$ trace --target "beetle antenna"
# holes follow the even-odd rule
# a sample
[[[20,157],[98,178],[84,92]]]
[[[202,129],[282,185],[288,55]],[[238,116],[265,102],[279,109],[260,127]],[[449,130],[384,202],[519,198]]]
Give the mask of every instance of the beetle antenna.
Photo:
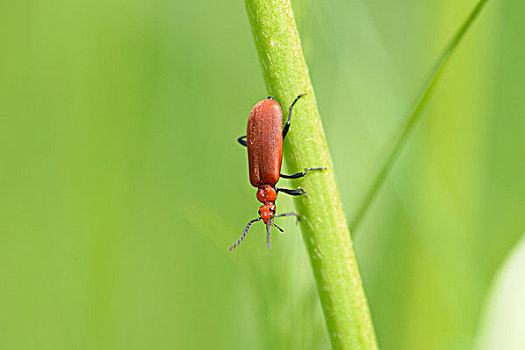
[[[282,232],[284,232],[284,230],[278,226],[278,225],[273,222],[271,223]]]
[[[269,249],[271,249],[270,236],[270,229],[273,222],[273,218],[271,218],[268,222],[266,226],[267,232],[267,245]]]
[[[244,239],[250,227],[253,223],[258,221],[261,220],[261,217],[252,220],[248,223],[239,239],[232,245],[229,249],[230,252],[238,246]]]

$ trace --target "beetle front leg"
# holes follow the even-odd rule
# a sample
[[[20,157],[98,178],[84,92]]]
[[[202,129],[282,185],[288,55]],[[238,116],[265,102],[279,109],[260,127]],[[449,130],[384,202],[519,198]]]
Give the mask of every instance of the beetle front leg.
[[[308,197],[305,190],[300,187],[299,186],[296,190],[280,188],[276,188],[277,193],[278,192],[282,192],[292,196],[298,196],[303,195],[308,198]]]
[[[299,222],[300,220],[300,215],[298,213],[294,212],[287,212],[289,213],[285,213],[277,214],[274,216],[275,218],[280,217],[294,216],[296,217],[296,221]]]

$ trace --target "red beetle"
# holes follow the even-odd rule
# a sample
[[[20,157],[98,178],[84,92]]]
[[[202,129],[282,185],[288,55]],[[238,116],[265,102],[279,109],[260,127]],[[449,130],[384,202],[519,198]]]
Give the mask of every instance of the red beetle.
[[[322,170],[326,168],[307,168],[302,172],[290,175],[281,174],[283,142],[289,130],[293,107],[298,100],[306,94],[300,94],[290,106],[288,119],[283,129],[282,122],[282,111],[278,102],[271,97],[257,103],[252,110],[248,119],[247,134],[238,138],[238,142],[243,146],[247,146],[249,166],[250,184],[257,188],[257,199],[263,204],[259,209],[259,217],[250,221],[245,228],[241,236],[229,249],[230,252],[241,243],[250,227],[254,222],[262,220],[266,224],[267,236],[267,245],[271,250],[270,237],[270,229],[272,224],[282,232],[284,231],[272,221],[275,217],[290,216],[300,217],[293,212],[276,215],[275,201],[279,191],[294,196],[307,194],[301,187],[295,190],[279,188],[274,187],[280,178],[296,179],[305,176],[309,170]]]

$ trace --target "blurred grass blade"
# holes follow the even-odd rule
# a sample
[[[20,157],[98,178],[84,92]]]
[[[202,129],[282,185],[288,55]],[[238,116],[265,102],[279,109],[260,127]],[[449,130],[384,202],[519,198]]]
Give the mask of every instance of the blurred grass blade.
[[[525,283],[523,276],[523,272],[525,269],[525,234],[524,234],[501,265],[495,277],[491,287],[491,291],[488,296],[478,331],[476,349],[480,350],[501,349],[525,349],[525,335],[523,328],[525,321]]]
[[[437,85],[441,78],[449,60],[468,30],[474,22],[488,1],[489,0],[480,0],[466,19],[460,28],[446,47],[436,63],[414,107],[412,112],[400,129],[399,133],[393,139],[393,147],[390,153],[374,177],[374,180],[364,199],[355,212],[356,214],[350,219],[351,231],[355,233],[359,227],[370,206],[391,170],[408,138],[417,123],[420,119],[425,108]]]
[[[308,93],[297,105],[290,130],[285,143],[285,154],[288,170],[293,173],[307,166],[324,167],[328,169],[293,181],[307,190],[309,195],[306,200],[303,196],[295,198],[296,209],[301,216],[301,229],[310,259],[315,278],[316,285],[329,335],[333,348],[344,349],[376,349],[377,345],[373,326],[346,220],[335,180],[332,162],[325,138],[316,102],[314,90],[308,72],[289,0],[246,0],[246,7],[265,80],[269,93],[279,101],[283,107],[288,107],[299,93]]]

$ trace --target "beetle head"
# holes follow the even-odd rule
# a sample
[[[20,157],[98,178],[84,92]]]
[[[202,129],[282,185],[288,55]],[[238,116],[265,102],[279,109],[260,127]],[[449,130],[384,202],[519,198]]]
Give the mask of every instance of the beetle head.
[[[259,214],[264,223],[267,224],[270,219],[273,219],[275,212],[276,208],[274,203],[266,203],[259,208]]]

